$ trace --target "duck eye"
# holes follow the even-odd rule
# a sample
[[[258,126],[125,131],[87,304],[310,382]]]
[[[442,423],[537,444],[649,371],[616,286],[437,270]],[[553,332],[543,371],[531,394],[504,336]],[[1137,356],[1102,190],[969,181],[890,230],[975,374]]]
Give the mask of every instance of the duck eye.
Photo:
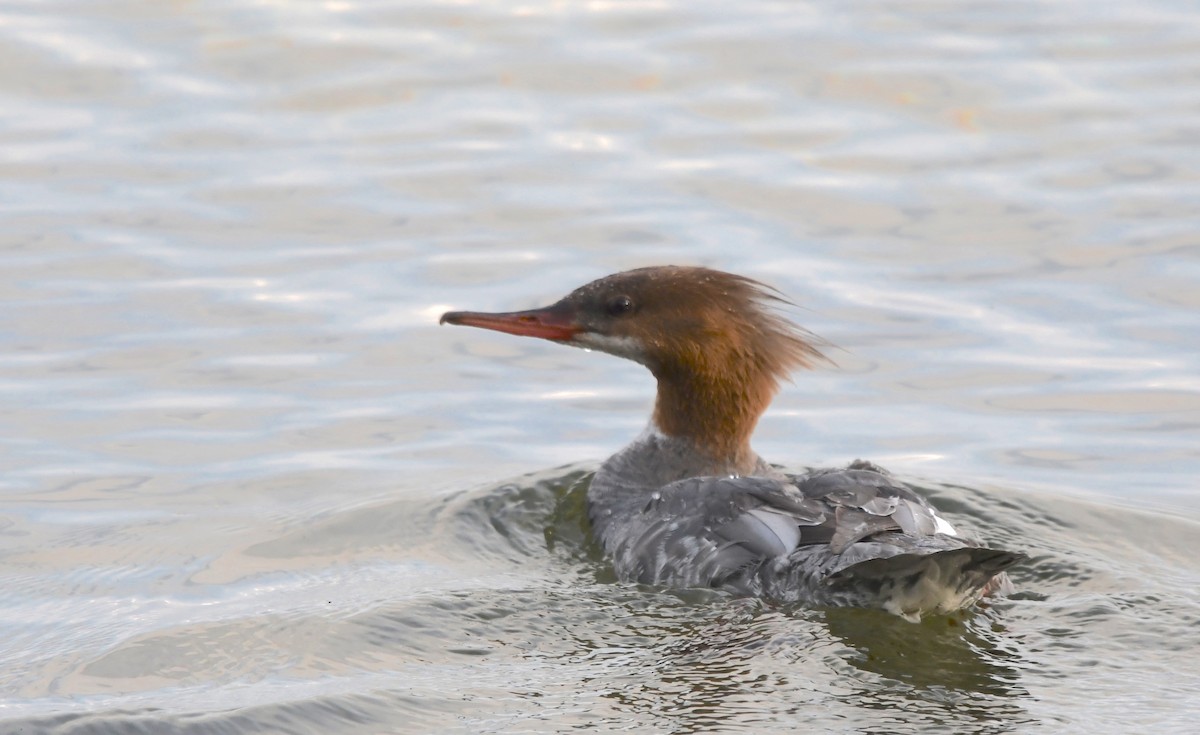
[[[627,314],[633,310],[634,306],[633,302],[628,296],[621,295],[610,299],[606,305],[606,312],[612,316],[619,316]]]

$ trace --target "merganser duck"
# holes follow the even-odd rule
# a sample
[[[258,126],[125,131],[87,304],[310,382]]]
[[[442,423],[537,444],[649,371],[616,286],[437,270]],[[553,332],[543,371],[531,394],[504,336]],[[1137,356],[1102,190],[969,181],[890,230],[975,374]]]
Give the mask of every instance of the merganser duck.
[[[879,608],[911,620],[965,608],[1008,583],[1004,570],[1026,557],[1022,554],[983,547],[957,534],[932,505],[881,468],[860,460],[846,467],[787,476],[752,451],[749,438],[783,379],[793,370],[825,359],[814,336],[782,317],[773,307],[787,302],[777,291],[749,278],[701,267],[659,266],[621,272],[584,285],[549,307],[509,313],[447,312],[439,323],[472,326],[606,352],[644,364],[657,379],[657,397],[649,426],[637,439],[602,464],[586,492],[590,524],[621,580],[662,586],[722,588],[741,594],[812,605]]]

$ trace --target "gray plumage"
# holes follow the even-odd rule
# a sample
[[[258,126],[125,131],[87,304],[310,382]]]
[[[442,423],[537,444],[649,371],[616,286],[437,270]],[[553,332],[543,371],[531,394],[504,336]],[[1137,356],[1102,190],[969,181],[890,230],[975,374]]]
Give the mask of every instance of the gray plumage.
[[[844,469],[822,470],[799,476],[784,475],[760,460],[753,476],[686,476],[704,461],[685,442],[650,431],[603,464],[588,490],[589,514],[594,531],[611,558],[618,576],[627,581],[678,587],[716,587],[739,593],[819,606],[877,607],[914,620],[924,614],[949,612],[972,604],[989,589],[1006,584],[1002,571],[1022,559],[1023,555],[980,547],[968,539],[944,532],[951,528],[927,501],[880,468],[860,461]]]

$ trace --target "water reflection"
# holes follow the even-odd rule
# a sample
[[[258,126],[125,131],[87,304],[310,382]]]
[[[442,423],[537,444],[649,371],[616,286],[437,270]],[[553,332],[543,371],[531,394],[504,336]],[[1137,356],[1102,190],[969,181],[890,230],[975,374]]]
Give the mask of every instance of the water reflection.
[[[731,596],[711,590],[662,590],[614,583],[611,572],[588,534],[584,512],[586,488],[592,473],[577,466],[558,473],[545,473],[462,499],[453,515],[459,538],[469,538],[475,553],[506,564],[556,560],[542,580],[551,586],[518,601],[510,594],[500,606],[506,625],[517,637],[529,635],[528,655],[548,656],[583,667],[590,687],[628,716],[667,732],[708,732],[730,723],[791,715],[814,723],[849,716],[828,708],[831,697],[848,707],[907,713],[894,731],[941,726],[957,732],[999,732],[1031,718],[1020,702],[1030,695],[1021,681],[1020,655],[1004,626],[1004,612],[994,609],[954,616],[928,618],[916,625],[879,611],[848,609],[814,610]]]
[[[850,609],[830,609],[824,614],[829,633],[847,646],[852,653],[845,660],[859,669],[918,689],[939,688],[1001,696],[1018,696],[1026,693],[1017,684],[1018,670],[1005,661],[1014,654],[1003,648],[1003,627],[990,622],[986,613],[930,617],[915,625],[878,611]]]
[[[1029,696],[999,631],[985,614],[970,621],[931,618],[918,626],[876,611],[847,610],[819,611],[785,610],[756,600],[731,600],[714,594],[707,599],[680,600],[656,606],[634,605],[623,619],[637,648],[615,651],[610,647],[617,630],[610,629],[594,644],[611,666],[594,680],[612,687],[605,695],[638,722],[653,722],[663,732],[710,732],[734,722],[742,724],[790,718],[818,727],[853,721],[855,709],[879,710],[871,722],[893,722],[888,732],[1005,732],[1034,721],[1021,702]],[[591,635],[601,632],[590,625],[584,633]]]
[[[632,713],[644,713],[663,723],[665,729],[676,732],[710,731],[723,722],[753,720],[753,715],[769,713],[777,706],[770,695],[775,686],[757,670],[763,663],[758,660],[771,638],[769,619],[760,617],[764,607],[755,600],[731,600],[722,594],[699,592],[660,595],[648,609],[632,610],[621,622],[646,636],[647,653],[641,657],[640,672],[628,678],[628,685],[609,695]]]
[[[1019,658],[1002,625],[986,612],[928,618],[915,625],[872,610],[832,609],[824,614],[829,633],[847,647],[842,661],[858,670],[863,685],[850,696],[863,707],[919,713],[923,719],[949,727],[953,732],[1005,732],[1019,724],[1034,721],[1020,702],[1030,694],[1022,684]]]

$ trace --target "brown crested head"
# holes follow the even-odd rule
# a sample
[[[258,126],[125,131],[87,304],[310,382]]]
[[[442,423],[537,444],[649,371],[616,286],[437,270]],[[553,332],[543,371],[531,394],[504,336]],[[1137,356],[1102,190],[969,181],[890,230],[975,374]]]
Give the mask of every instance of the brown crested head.
[[[789,303],[777,291],[746,277],[701,267],[661,266],[636,269],[604,277],[575,290],[552,308],[569,307],[582,329],[573,342],[645,363],[655,374],[694,370],[731,369],[734,363],[752,364],[760,372],[779,378],[796,368],[805,367],[822,358],[814,337],[784,318],[775,308]]]
[[[750,456],[749,435],[778,388],[779,381],[793,370],[824,359],[813,336],[783,317],[776,308],[788,303],[777,291],[749,278],[702,267],[660,266],[627,271],[604,277],[579,288],[555,304],[542,309],[501,314],[449,312],[440,321],[544,338],[625,357],[647,366],[659,381],[654,423],[665,434],[691,440],[715,456],[737,465]]]

